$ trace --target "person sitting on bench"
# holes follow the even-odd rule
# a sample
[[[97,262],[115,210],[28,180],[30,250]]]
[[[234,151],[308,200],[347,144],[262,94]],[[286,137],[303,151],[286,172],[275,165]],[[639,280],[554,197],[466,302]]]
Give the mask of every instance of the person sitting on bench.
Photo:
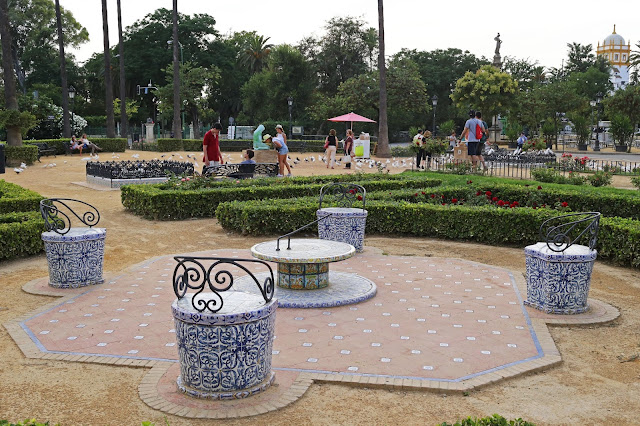
[[[240,164],[256,164],[255,160],[253,160],[254,155],[254,151],[250,149],[249,149],[245,151],[243,155],[244,159]]]
[[[82,148],[86,149],[87,148],[91,148],[91,154],[95,154],[96,150],[98,151],[102,151],[102,149],[93,143],[88,140],[86,134],[83,134],[81,140],[82,144]],[[80,152],[82,152],[81,149]]]

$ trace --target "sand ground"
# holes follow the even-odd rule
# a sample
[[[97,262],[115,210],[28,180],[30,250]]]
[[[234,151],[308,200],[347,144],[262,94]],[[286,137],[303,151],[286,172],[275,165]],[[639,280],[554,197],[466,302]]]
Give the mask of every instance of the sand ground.
[[[228,424],[399,424],[436,424],[443,421],[453,422],[467,416],[484,416],[497,413],[509,418],[521,417],[541,425],[566,425],[640,424],[640,360],[640,312],[636,309],[640,298],[640,270],[617,267],[597,261],[594,270],[590,296],[616,306],[621,312],[620,318],[605,326],[571,327],[552,327],[551,332],[564,360],[559,367],[501,382],[464,395],[446,395],[434,393],[395,391],[329,384],[313,385],[301,399],[284,409],[261,416],[224,422]],[[66,425],[138,425],[145,420],[165,425],[165,415],[150,408],[139,399],[137,387],[146,369],[26,359],[4,329],[0,327],[0,418],[15,421],[31,418]],[[10,168],[2,178],[36,191],[45,196],[77,198],[95,205],[103,215],[100,224],[108,229],[104,271],[116,272],[155,256],[183,252],[192,252],[218,247],[246,248],[263,239],[226,233],[213,218],[178,222],[155,222],[142,219],[123,210],[119,191],[97,190],[73,184],[85,180],[84,162],[80,156],[45,158],[17,176]],[[405,237],[381,237],[368,234],[366,244],[384,249],[389,254],[462,258],[507,268],[517,273],[524,273],[523,248],[492,247],[471,243]],[[0,263],[0,324],[52,301],[50,297],[30,295],[20,290],[24,283],[47,275],[46,258],[42,255]],[[325,168],[321,162],[302,162],[293,169],[296,175],[322,174],[339,171]],[[216,422],[166,416],[171,426],[209,424]],[[614,185],[631,188],[627,179],[615,177]],[[140,153],[140,159],[159,157],[159,153]],[[120,154],[120,160],[131,159],[131,152]],[[105,154],[100,160],[111,160],[111,154]],[[293,154],[303,159],[310,154]],[[42,167],[55,162],[57,167]]]

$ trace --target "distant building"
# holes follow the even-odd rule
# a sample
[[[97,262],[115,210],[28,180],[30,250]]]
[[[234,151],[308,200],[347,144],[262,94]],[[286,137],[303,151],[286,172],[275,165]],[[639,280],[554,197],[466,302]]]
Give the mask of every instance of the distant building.
[[[614,91],[625,87],[629,82],[629,57],[631,49],[631,45],[630,40],[626,45],[623,37],[616,33],[614,24],[613,33],[606,37],[603,43],[598,42],[597,50],[596,51],[598,56],[603,56],[609,61],[612,66],[610,80],[614,87]]]

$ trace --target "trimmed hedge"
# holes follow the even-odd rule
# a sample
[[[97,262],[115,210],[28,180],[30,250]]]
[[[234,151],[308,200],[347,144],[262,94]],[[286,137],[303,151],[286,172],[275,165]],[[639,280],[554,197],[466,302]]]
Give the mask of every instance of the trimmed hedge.
[[[157,151],[162,152],[191,151],[202,152],[202,139],[173,139],[159,138],[157,142]],[[324,141],[292,140],[287,141],[290,152],[324,152]],[[251,148],[253,143],[252,140],[240,139],[231,140],[223,139],[219,141],[221,151],[228,152],[239,152]],[[145,143],[145,148],[148,146]]]
[[[344,177],[339,175],[321,177],[299,178],[276,180],[267,178],[250,180],[250,182],[230,180],[213,188],[178,189],[175,183],[152,185],[127,185],[121,188],[121,199],[124,207],[141,216],[152,219],[169,220],[178,220],[193,217],[213,217],[218,204],[222,202],[237,200],[287,199],[297,197],[315,196],[316,202],[321,187],[327,182],[342,181]],[[362,175],[361,180],[355,179],[352,174],[347,181],[360,184],[371,191],[388,190],[420,186],[425,188],[441,185],[441,180],[419,178],[391,179],[374,178],[366,181],[367,175]],[[194,180],[215,184],[220,181],[200,179]]]
[[[28,165],[32,165],[38,158],[38,147],[33,145],[29,145],[15,146],[5,145],[5,154],[7,161],[7,166],[18,166],[23,162]]]
[[[539,241],[539,228],[543,221],[563,213],[550,209],[534,209],[526,208],[504,209],[482,206],[474,207],[460,206],[373,200],[367,203],[368,215],[366,229],[367,233],[439,238],[455,240],[468,240],[493,245],[511,244],[523,246]],[[317,201],[308,196],[293,203],[289,200],[269,200],[265,202],[252,202],[238,201],[221,203],[216,210],[216,216],[223,229],[254,235],[285,234],[316,219]],[[618,264],[640,267],[640,222],[634,220],[615,218],[601,218],[600,231],[597,248],[600,259],[606,259]]]
[[[104,152],[125,152],[127,145],[127,138],[92,138],[91,141],[101,148],[102,148]],[[71,139],[64,138],[59,139],[28,140],[25,140],[23,144],[46,143],[52,148],[56,148],[56,155],[62,155],[66,153],[64,146],[65,143],[69,143]]]
[[[19,186],[15,184],[0,180],[0,214],[6,213],[32,211],[39,211],[39,203],[44,197],[37,193]]]
[[[21,212],[4,214],[0,215],[0,242],[0,260],[37,254],[44,250],[44,245],[41,238],[41,233],[45,231],[44,222],[39,212]]]

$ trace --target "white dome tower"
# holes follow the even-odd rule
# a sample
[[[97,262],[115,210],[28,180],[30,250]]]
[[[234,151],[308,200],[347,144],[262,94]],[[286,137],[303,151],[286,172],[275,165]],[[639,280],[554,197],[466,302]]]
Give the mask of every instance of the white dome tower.
[[[623,37],[616,33],[614,24],[613,33],[606,37],[603,43],[598,42],[597,53],[598,56],[603,56],[609,61],[612,66],[610,80],[614,86],[614,91],[625,87],[629,81],[629,57],[631,49],[630,40],[626,45]]]

